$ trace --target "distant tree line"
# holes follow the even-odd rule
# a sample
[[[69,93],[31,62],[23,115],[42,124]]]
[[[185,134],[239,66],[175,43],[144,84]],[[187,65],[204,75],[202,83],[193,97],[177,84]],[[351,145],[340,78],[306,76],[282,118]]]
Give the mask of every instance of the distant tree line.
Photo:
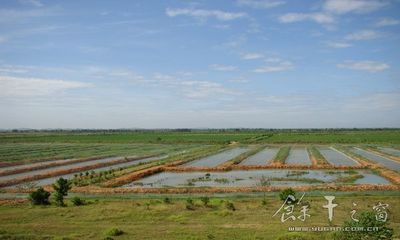
[[[171,133],[175,132],[192,133],[200,132],[213,133],[221,133],[244,132],[274,133],[281,132],[289,133],[316,132],[335,132],[358,131],[399,131],[400,128],[295,128],[291,129],[281,128],[221,128],[223,129],[204,128],[200,129],[196,128],[193,129],[189,128],[178,128],[176,129],[1,129],[0,132],[7,133],[95,133],[99,134],[120,133],[141,133],[162,132]]]

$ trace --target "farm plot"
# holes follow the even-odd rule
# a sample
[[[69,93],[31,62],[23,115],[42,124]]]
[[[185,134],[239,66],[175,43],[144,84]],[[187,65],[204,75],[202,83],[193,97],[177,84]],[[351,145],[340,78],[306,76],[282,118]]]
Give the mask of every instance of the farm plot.
[[[247,151],[249,150],[246,148],[235,148],[233,149],[227,150],[214,155],[192,161],[181,166],[198,167],[215,167],[229,160],[234,158]]]
[[[264,165],[269,163],[274,157],[277,154],[278,150],[277,148],[266,148],[242,161],[239,165]]]
[[[110,162],[117,160],[121,160],[125,158],[121,157],[110,157],[108,158],[94,160],[66,165],[54,167],[52,167],[26,172],[9,175],[4,176],[0,176],[0,181],[5,181],[13,179],[18,178],[28,177],[38,175],[48,174],[48,173],[57,171],[71,169],[93,165],[101,163],[105,163]]]
[[[355,153],[361,156],[376,162],[385,167],[391,169],[398,171],[400,171],[400,163],[378,155],[362,149],[358,148],[352,148],[351,150]]]
[[[0,172],[6,171],[17,170],[32,168],[43,168],[48,165],[51,164],[61,164],[66,165],[64,164],[74,163],[72,162],[78,159],[66,159],[64,160],[51,160],[42,162],[30,163],[19,165],[3,167],[0,167]]]
[[[188,187],[244,187],[267,186],[297,186],[318,185],[330,183],[345,184],[390,184],[390,182],[384,178],[374,174],[370,171],[366,170],[350,171],[335,171],[313,170],[304,171],[300,170],[239,170],[235,171],[206,173],[204,172],[164,172],[152,175],[122,186],[124,188],[165,188]]]
[[[343,153],[333,148],[320,147],[319,150],[320,152],[327,161],[331,164],[335,166],[356,166],[360,165],[359,163]]]
[[[385,153],[395,156],[400,157],[400,150],[394,149],[395,148],[383,147],[378,147],[379,150]]]
[[[155,161],[164,159],[168,157],[168,155],[162,155],[164,156],[151,157],[133,161],[121,163],[110,166],[103,167],[90,170],[90,172],[97,173],[104,171],[109,171],[109,170],[122,168],[135,166],[140,164],[149,163]],[[74,176],[84,172],[80,171],[80,172],[71,173],[62,175],[59,176],[46,178],[38,180],[20,184],[13,186],[7,188],[23,188],[33,186],[43,186],[51,184],[61,177],[65,179],[70,179],[74,178]]]
[[[183,144],[176,145],[154,144],[93,144],[81,143],[77,144],[69,143],[62,144],[56,143],[40,143],[18,144],[7,144],[9,143],[0,146],[0,162],[5,163],[10,163],[46,161],[51,161],[55,160],[77,158],[117,156],[130,156],[145,153],[147,154],[151,152],[155,154],[160,154],[170,150],[179,149],[186,149],[195,145]]]
[[[311,161],[310,161],[308,153],[306,149],[304,148],[291,148],[289,155],[286,160],[285,163],[285,164],[310,165],[311,165]]]

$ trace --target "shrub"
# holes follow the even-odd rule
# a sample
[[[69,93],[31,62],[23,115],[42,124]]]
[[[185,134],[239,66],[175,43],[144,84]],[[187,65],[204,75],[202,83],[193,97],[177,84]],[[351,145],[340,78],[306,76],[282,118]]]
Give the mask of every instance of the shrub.
[[[263,205],[261,206],[266,206],[267,204],[267,202],[265,198],[263,199],[261,204]]]
[[[362,212],[359,218],[359,222],[351,221],[346,221],[343,227],[358,228],[375,227],[379,230],[375,231],[347,231],[339,232],[334,234],[334,240],[362,240],[366,239],[371,240],[392,239],[393,233],[393,229],[386,226],[389,223],[385,222],[377,221],[376,217],[374,212]]]
[[[55,191],[54,196],[54,198],[56,202],[59,206],[65,206],[64,201],[64,196],[68,196],[68,192],[71,188],[71,181],[70,183],[67,179],[61,178],[59,178],[53,186],[53,187]]]
[[[73,204],[73,205],[78,206],[85,205],[85,201],[78,197],[75,197],[71,199],[71,200]]]
[[[204,196],[199,199],[203,202],[204,206],[208,206],[208,204],[210,201],[209,197],[208,196]]]
[[[233,203],[229,201],[228,200],[225,204],[226,208],[231,211],[235,211],[236,209]]]
[[[295,196],[296,193],[295,192],[292,188],[287,188],[289,189],[285,189],[280,192],[279,196],[282,201],[285,201],[288,197],[290,195]]]
[[[163,199],[164,204],[165,203],[168,204],[172,203],[171,202],[170,198],[166,197]]]
[[[108,236],[119,236],[125,233],[120,229],[116,228],[113,228],[107,231],[107,233]]]
[[[186,199],[186,209],[189,210],[194,210],[194,208],[195,210],[193,200],[191,198],[187,198],[189,199]]]
[[[29,194],[29,199],[33,205],[48,205],[49,203],[49,201],[50,193],[45,190],[41,187],[40,188],[33,192]]]

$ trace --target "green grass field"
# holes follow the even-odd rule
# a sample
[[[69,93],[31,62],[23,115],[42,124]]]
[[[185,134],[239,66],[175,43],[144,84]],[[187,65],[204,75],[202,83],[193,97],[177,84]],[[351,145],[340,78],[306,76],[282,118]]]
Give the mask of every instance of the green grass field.
[[[0,143],[94,143],[193,143],[226,143],[236,141],[243,143],[324,143],[328,144],[333,143],[373,143],[400,144],[400,130],[396,129],[388,130],[292,130],[276,130],[272,131],[264,130],[216,131],[218,130],[185,132],[169,131],[137,131],[115,132],[62,132],[8,133],[0,133]]]
[[[235,239],[332,239],[332,232],[319,233],[313,232],[295,234],[304,238],[281,238],[286,235],[294,235],[289,233],[288,227],[299,226],[341,226],[344,221],[350,220],[350,212],[353,208],[352,203],[357,203],[357,209],[359,213],[364,210],[370,210],[374,204],[380,202],[389,204],[389,222],[391,227],[395,229],[395,236],[399,237],[400,221],[400,207],[398,203],[400,196],[394,192],[395,196],[362,196],[336,195],[335,202],[339,205],[335,208],[333,222],[329,223],[327,216],[327,210],[321,207],[327,203],[322,194],[315,196],[305,196],[304,201],[310,203],[310,217],[303,222],[299,220],[280,223],[280,215],[271,217],[279,208],[282,203],[276,194],[265,197],[265,205],[262,204],[263,197],[235,197],[211,198],[209,206],[205,206],[198,197],[194,197],[194,210],[187,210],[185,206],[186,200],[171,198],[171,203],[164,203],[163,197],[134,199],[127,199],[100,197],[96,200],[92,199],[87,200],[92,204],[82,206],[73,206],[69,201],[67,207],[46,206],[42,207],[33,207],[28,203],[0,206],[0,239],[105,239],[109,230],[113,228],[119,228],[125,233],[112,239]],[[226,201],[234,203],[236,211],[226,209]],[[295,216],[299,215],[300,208],[295,208]]]

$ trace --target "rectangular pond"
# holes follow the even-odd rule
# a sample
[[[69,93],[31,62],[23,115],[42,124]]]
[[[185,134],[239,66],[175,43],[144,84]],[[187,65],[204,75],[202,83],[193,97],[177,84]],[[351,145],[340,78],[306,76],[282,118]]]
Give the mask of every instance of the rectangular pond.
[[[351,150],[355,153],[364,157],[368,159],[376,162],[382,165],[383,166],[393,170],[400,171],[400,162],[397,162],[393,160],[383,157],[365,150],[358,148],[352,148]]]
[[[238,170],[226,172],[213,172],[209,173],[201,172],[164,172],[155,174],[122,186],[125,188],[168,188],[191,187],[237,187],[272,186],[291,186],[314,185],[318,185],[326,183],[349,184],[391,184],[387,179],[374,174],[368,170],[348,171],[340,170],[336,171],[318,170],[277,170],[270,169],[266,170]],[[354,179],[349,182],[345,180],[350,178]]]
[[[352,159],[348,156],[341,152],[333,148],[322,147],[318,148],[318,149],[324,158],[331,164],[335,166],[342,166],[340,165],[349,166],[356,166],[360,165],[358,162]]]
[[[400,157],[400,150],[392,148],[386,147],[378,147],[379,150],[385,153],[395,156]]]
[[[273,159],[277,153],[279,149],[275,148],[266,148],[242,161],[239,165],[264,165],[270,163]]]
[[[21,169],[34,167],[43,166],[53,163],[68,163],[77,159],[63,159],[61,160],[51,160],[40,162],[23,164],[21,165],[12,166],[4,167],[0,167],[0,171],[4,171],[15,170]]]
[[[91,170],[90,169],[89,172],[93,172],[92,171],[96,173],[113,169],[117,169],[126,167],[130,167],[146,163],[163,159],[168,157],[168,155],[164,155],[164,156],[151,157],[124,163],[116,164],[111,166],[103,167]],[[23,183],[13,186],[7,188],[23,187],[33,185],[36,186],[43,186],[47,185],[52,184],[58,179],[62,177],[65,179],[73,179],[75,174],[79,174],[82,172],[76,172],[74,173],[66,174],[54,177],[47,178],[34,181],[26,183]],[[83,171],[82,173],[86,172],[87,171]]]
[[[285,163],[286,164],[294,164],[307,165],[311,165],[311,161],[310,161],[308,153],[306,149],[307,148],[291,148],[289,155],[286,160]]]
[[[125,158],[122,157],[112,157],[108,158],[105,158],[101,159],[82,162],[67,165],[52,167],[47,168],[43,169],[35,170],[27,172],[20,173],[4,176],[0,176],[0,181],[5,181],[10,180],[15,178],[19,178],[38,175],[46,174],[50,172],[64,170],[75,168],[88,166],[101,163],[105,163],[117,160],[121,160]]]
[[[247,151],[249,150],[246,148],[235,148],[233,149],[227,150],[213,155],[195,160],[187,163],[181,166],[196,167],[215,167],[225,162],[234,158]]]

